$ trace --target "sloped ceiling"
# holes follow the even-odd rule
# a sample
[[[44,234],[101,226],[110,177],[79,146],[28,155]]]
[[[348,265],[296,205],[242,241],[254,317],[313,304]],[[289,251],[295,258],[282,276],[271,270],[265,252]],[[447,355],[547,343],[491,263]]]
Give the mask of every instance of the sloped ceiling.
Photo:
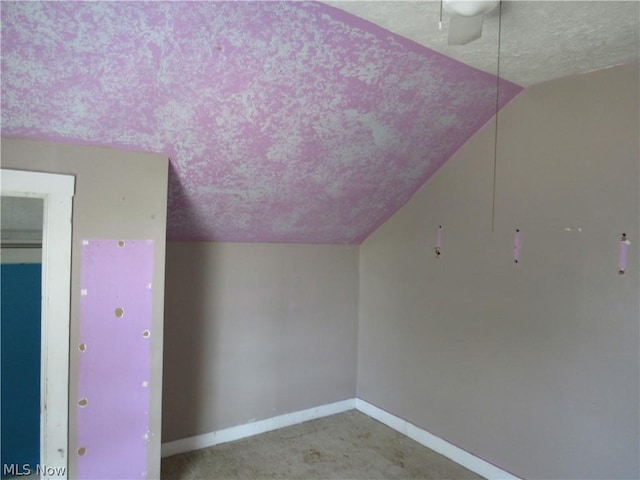
[[[598,0],[532,0],[502,0],[501,7],[485,15],[482,37],[474,42],[461,46],[447,44],[450,15],[443,10],[441,31],[438,27],[440,15],[440,1],[342,1],[324,2],[370,21],[393,32],[469,65],[494,74],[498,66],[498,35],[500,39],[500,76],[524,87],[557,78],[637,61],[640,56],[640,1]]]
[[[166,153],[171,159],[168,225],[168,239],[257,242],[359,243],[399,208],[468,139],[495,114],[496,78],[335,8],[319,3],[275,2],[44,2],[2,2],[2,135],[107,146]],[[507,103],[522,87],[502,80],[500,105]]]

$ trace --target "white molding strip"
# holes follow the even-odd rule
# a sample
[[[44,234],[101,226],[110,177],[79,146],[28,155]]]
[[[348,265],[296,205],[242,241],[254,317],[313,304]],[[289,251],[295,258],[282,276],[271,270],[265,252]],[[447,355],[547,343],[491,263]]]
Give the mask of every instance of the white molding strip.
[[[391,428],[455,462],[464,467],[490,480],[521,480],[520,478],[454,445],[439,437],[369,403],[357,398],[355,402],[357,410],[377,420]]]
[[[520,478],[418,427],[363,400],[355,398],[304,410],[290,413],[254,422],[162,444],[162,457],[167,457],[245,438],[312,420],[356,409],[362,413],[380,422],[481,476],[489,480],[521,480]]]
[[[186,438],[162,444],[161,455],[165,457],[196,450],[253,436],[259,434],[316,419],[355,409],[356,399],[346,400],[278,416],[209,433]]]

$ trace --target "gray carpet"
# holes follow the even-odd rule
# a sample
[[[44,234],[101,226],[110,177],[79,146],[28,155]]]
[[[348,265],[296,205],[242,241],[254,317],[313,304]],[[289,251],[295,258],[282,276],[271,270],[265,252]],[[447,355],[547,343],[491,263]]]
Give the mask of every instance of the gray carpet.
[[[363,414],[353,410],[348,412],[312,421],[245,439],[163,459],[161,472],[163,480],[212,479],[443,479],[480,479],[481,477]]]

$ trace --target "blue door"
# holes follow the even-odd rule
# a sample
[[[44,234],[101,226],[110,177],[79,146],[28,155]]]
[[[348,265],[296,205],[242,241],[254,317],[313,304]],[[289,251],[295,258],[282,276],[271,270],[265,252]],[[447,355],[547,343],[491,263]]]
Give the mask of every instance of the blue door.
[[[41,264],[1,264],[0,268],[1,320],[1,446],[2,479],[30,472],[35,473],[40,457],[40,381],[41,357]]]

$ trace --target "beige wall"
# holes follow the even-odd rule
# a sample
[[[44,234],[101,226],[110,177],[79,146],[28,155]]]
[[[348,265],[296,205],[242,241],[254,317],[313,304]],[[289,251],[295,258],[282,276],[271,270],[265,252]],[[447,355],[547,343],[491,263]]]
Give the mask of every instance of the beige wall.
[[[524,478],[639,478],[639,223],[639,77],[637,64],[571,77],[528,88],[500,113],[495,232],[491,232],[491,218],[494,132],[492,124],[469,141],[412,200],[363,243],[360,250],[360,283],[358,396]],[[617,276],[618,240],[622,231],[630,235],[628,274]],[[514,229],[522,229],[521,263],[517,265],[512,260]],[[443,226],[443,255],[436,260],[433,250],[438,224]]]
[[[210,243],[172,243],[167,244],[163,441],[170,441],[355,397],[358,293],[358,248],[349,246]]]
[[[1,138],[2,168],[69,174],[76,176],[76,191],[73,204],[71,322],[70,345],[78,345],[79,319],[81,240],[89,238],[108,239],[152,239],[155,243],[155,259],[152,330],[153,329],[150,421],[151,439],[149,446],[149,478],[160,478],[160,450],[163,311],[168,159],[159,155],[118,151],[112,149],[65,145]],[[69,451],[77,451],[76,437],[77,427],[75,413],[78,385],[78,350],[72,347],[70,357],[70,380]],[[76,455],[72,453],[69,457],[69,478],[76,478]]]

